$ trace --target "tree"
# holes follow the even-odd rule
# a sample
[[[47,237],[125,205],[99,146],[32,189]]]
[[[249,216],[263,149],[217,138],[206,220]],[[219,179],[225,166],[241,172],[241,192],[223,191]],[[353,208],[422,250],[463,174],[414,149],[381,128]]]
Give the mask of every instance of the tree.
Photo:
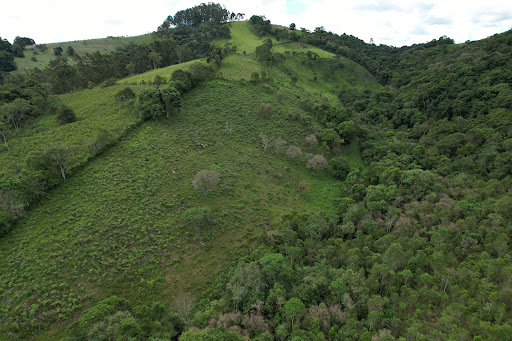
[[[30,45],[34,45],[36,44],[34,40],[30,38],[16,36],[13,42],[14,45],[18,45],[19,46],[23,49],[25,49],[25,47]]]
[[[282,148],[287,144],[287,143],[288,142],[280,137],[275,141],[274,142],[275,154],[277,155]]]
[[[308,185],[308,182],[305,180],[304,180],[299,183],[299,191],[302,196],[304,192]]]
[[[7,135],[6,137],[7,131],[7,125],[4,121],[0,119],[0,134],[2,137],[4,141],[5,147],[6,145],[7,150],[9,150],[9,147],[7,141]]]
[[[131,88],[129,87],[125,87],[124,89],[119,91],[115,96],[116,100],[123,102],[133,98],[135,98],[135,94]]]
[[[260,136],[261,140],[264,150],[265,153],[267,149],[267,148],[270,143],[271,139],[264,134],[265,133],[260,133],[259,138]]]
[[[14,61],[13,48],[13,46],[7,40],[3,39],[0,36],[0,72],[9,72],[15,70],[16,70],[16,65]]]
[[[327,166],[327,161],[323,155],[319,154],[314,154],[307,162],[307,168],[317,170],[322,170],[326,168]]]
[[[156,88],[144,88],[140,93],[136,101],[135,106],[138,111],[141,118],[145,120],[152,118],[156,120],[156,119],[164,114],[166,110],[161,100],[160,90]]]
[[[291,23],[289,26],[290,31],[291,30],[295,30],[296,28],[296,24],[295,23]]]
[[[358,126],[357,125],[354,121],[350,120],[342,122],[338,125],[338,131],[340,135],[343,140],[348,142],[352,140],[357,134],[359,130]]]
[[[0,117],[10,122],[15,130],[18,131],[21,124],[28,116],[32,116],[34,111],[35,107],[30,104],[27,100],[19,98],[10,103],[5,104],[0,107]]]
[[[200,170],[196,175],[192,183],[195,188],[203,191],[205,195],[206,195],[216,187],[220,181],[217,172],[213,170]]]
[[[302,151],[300,147],[294,146],[289,146],[286,152],[287,156],[291,158],[296,158],[302,155]]]
[[[21,193],[22,193],[21,182],[17,179],[8,178],[6,179],[0,179],[0,205],[4,210],[8,212],[11,218],[17,218],[23,215],[24,207],[22,198]]]
[[[171,112],[177,110],[180,106],[181,102],[181,98],[180,93],[177,89],[169,84],[165,87],[160,89],[160,93],[161,99],[165,106],[166,116],[167,117],[169,117]]]
[[[304,303],[298,298],[294,297],[286,301],[284,305],[284,314],[287,319],[291,322],[291,326],[293,329],[294,322],[301,317],[305,313],[306,309]]]
[[[61,56],[63,51],[63,48],[59,46],[54,48],[53,47],[54,54],[57,56]]]
[[[187,293],[180,293],[174,298],[172,306],[178,317],[185,325],[188,325],[194,305],[194,301],[192,296]]]
[[[68,46],[66,50],[67,55],[71,57],[73,57],[75,54],[75,52],[72,46]]]
[[[162,60],[162,59],[161,55],[153,51],[151,52],[150,52],[148,56],[152,63],[154,69],[158,68]]]
[[[192,83],[191,74],[190,72],[179,69],[173,72],[171,76],[174,83],[175,88],[179,90],[179,92],[183,94],[191,90],[193,85]]]
[[[272,106],[269,104],[265,103],[261,103],[260,108],[260,110],[261,114],[265,117],[270,117],[272,110]]]
[[[270,64],[273,62],[274,58],[271,51],[272,47],[272,41],[269,39],[267,39],[264,44],[261,45],[257,47],[256,48],[255,52],[257,57],[260,61],[265,63]]]
[[[307,136],[306,137],[305,139],[308,144],[310,148],[311,149],[312,149],[318,145],[318,141],[315,134],[311,134]]]
[[[69,170],[69,166],[73,152],[73,149],[69,146],[64,144],[60,144],[54,146],[47,151],[48,155],[55,165],[56,164],[59,168],[60,172],[63,179],[66,180],[66,171]]]
[[[332,167],[334,176],[341,180],[345,180],[350,171],[350,166],[348,161],[346,157],[342,156],[337,156],[339,157],[332,158],[330,162]]]

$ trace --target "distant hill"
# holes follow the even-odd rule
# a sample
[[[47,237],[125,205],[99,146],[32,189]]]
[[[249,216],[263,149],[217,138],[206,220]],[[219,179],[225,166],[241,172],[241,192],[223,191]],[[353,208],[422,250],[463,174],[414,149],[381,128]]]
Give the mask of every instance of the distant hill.
[[[62,47],[62,56],[67,57],[71,64],[73,61],[73,56],[68,53],[70,46],[75,53],[81,55],[98,51],[102,53],[112,52],[119,48],[132,44],[140,45],[149,43],[151,40],[151,34],[129,37],[110,37],[99,39],[91,39],[76,41],[57,43],[43,44],[39,44],[26,47],[24,52],[25,58],[15,58],[15,62],[19,70],[25,70],[35,68],[42,69],[49,65],[50,61],[58,59],[54,52],[54,48]]]

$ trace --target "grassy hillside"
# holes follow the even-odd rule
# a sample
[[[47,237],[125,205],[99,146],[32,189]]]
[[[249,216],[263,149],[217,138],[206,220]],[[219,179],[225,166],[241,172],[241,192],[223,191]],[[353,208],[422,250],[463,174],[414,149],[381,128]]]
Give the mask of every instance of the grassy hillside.
[[[328,210],[336,192],[333,180],[322,174],[313,174],[305,168],[304,161],[292,161],[281,155],[276,157],[270,150],[263,154],[258,135],[262,131],[274,139],[279,136],[286,137],[291,144],[304,145],[303,138],[307,133],[302,124],[287,120],[288,115],[298,109],[281,102],[253,85],[243,86],[216,81],[199,88],[188,95],[180,114],[168,120],[147,123],[107,153],[95,160],[47,197],[19,223],[15,233],[0,242],[1,270],[2,287],[11,288],[2,297],[3,328],[9,329],[15,321],[22,330],[46,327],[48,323],[68,319],[85,306],[103,297],[116,293],[137,300],[162,300],[168,302],[177,290],[198,292],[217,269],[234,260],[250,246],[251,241],[266,223],[274,224],[284,212],[294,209],[305,211]],[[206,206],[212,210],[215,223],[197,235],[181,222],[180,215],[186,208]],[[196,172],[202,169],[215,169],[221,176],[221,186],[208,198],[192,188],[191,182]],[[276,109],[276,115],[264,120],[258,114],[260,101],[270,102]],[[305,179],[310,185],[304,197],[299,196],[298,183]],[[195,145],[200,142],[206,146],[203,150]],[[30,288],[32,292],[28,296],[21,294]],[[210,259],[206,267],[202,259]]]
[[[233,23],[232,40],[244,47],[246,54],[229,56],[223,62],[216,79],[207,82],[185,95],[179,115],[144,123],[114,146],[79,169],[62,185],[53,190],[19,221],[11,234],[0,241],[0,302],[1,339],[37,337],[50,340],[63,336],[62,328],[85,309],[104,298],[115,294],[136,302],[148,303],[158,301],[169,304],[178,292],[197,294],[205,290],[218,271],[225,268],[247,253],[263,230],[272,230],[281,224],[283,215],[293,211],[330,216],[335,214],[333,203],[339,196],[340,182],[324,171],[307,170],[305,155],[293,160],[282,151],[277,154],[272,146],[264,153],[259,135],[264,132],[273,142],[280,137],[306,152],[330,154],[321,147],[307,147],[304,137],[312,132],[314,119],[302,108],[305,101],[320,103],[337,101],[336,92],[343,88],[380,88],[374,78],[354,63],[345,59],[314,62],[303,55],[292,55],[299,47],[295,44],[279,44],[280,53],[290,53],[284,61],[270,68],[261,66],[252,53],[262,41],[251,33],[247,23]],[[88,158],[87,144],[99,129],[107,129],[116,135],[137,122],[136,114],[114,100],[114,95],[126,85],[116,85],[62,95],[61,100],[76,111],[79,121],[59,128],[50,115],[35,123],[30,130],[12,139],[13,151],[0,156],[11,169],[16,168],[27,152],[60,141],[71,144],[77,151],[77,165]],[[220,185],[208,196],[193,188],[191,183],[196,173],[204,169],[215,170],[220,176]],[[209,207],[214,222],[197,231],[182,219],[183,212],[193,207]],[[177,66],[156,70],[120,81],[125,84],[137,84],[152,81],[156,75],[167,78]],[[346,147],[353,168],[361,166],[361,157],[357,144]],[[248,82],[252,73],[264,71],[267,76],[263,82],[256,84]],[[271,116],[263,116],[259,110],[262,103],[270,104],[272,111]],[[307,186],[301,195],[299,186],[303,181]],[[145,85],[131,86],[137,93]]]
[[[66,52],[69,46],[71,46],[77,54],[82,55],[86,53],[92,53],[98,51],[102,53],[112,52],[117,48],[132,44],[145,44],[150,42],[152,38],[150,34],[146,34],[144,35],[129,37],[110,37],[99,39],[84,40],[68,42],[44,44],[48,48],[44,51],[42,51],[35,46],[27,46],[24,52],[25,58],[15,58],[16,66],[17,64],[19,70],[35,68],[36,67],[42,69],[49,64],[50,61],[56,59],[53,49],[60,46],[63,50],[63,56],[67,56]],[[72,64],[72,58],[68,57]]]
[[[128,77],[122,79],[117,83],[123,84],[127,84],[131,85],[136,84],[148,84],[152,83],[157,75],[163,78],[165,82],[169,81],[173,72],[178,69],[187,70],[192,65],[196,63],[206,64],[205,58],[200,60],[195,60],[162,68],[155,69],[144,73]]]
[[[125,107],[113,97],[126,86],[121,85],[104,88],[97,88],[72,93],[60,96],[61,101],[74,110],[77,117],[76,122],[62,126],[58,124],[55,116],[50,115],[41,117],[35,122],[19,132],[9,137],[10,151],[2,149],[0,153],[0,162],[2,166],[0,173],[0,177],[16,174],[16,170],[21,169],[24,164],[25,157],[32,152],[41,152],[53,145],[60,143],[66,143],[74,149],[73,156],[72,168],[84,162],[90,155],[89,143],[93,142],[101,128],[112,134],[113,140],[130,126],[138,121],[137,115],[130,109]],[[132,86],[135,92],[141,87]]]

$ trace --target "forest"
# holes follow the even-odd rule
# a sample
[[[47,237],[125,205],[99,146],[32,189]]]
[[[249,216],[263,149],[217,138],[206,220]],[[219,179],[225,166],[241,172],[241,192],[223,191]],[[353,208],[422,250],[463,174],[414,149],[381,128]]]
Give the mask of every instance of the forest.
[[[276,26],[264,17],[232,13],[212,2],[178,12],[158,26],[148,44],[126,46],[113,52],[69,56],[73,62],[58,56],[43,70],[15,71],[14,55],[35,42],[28,38],[0,42],[0,136],[2,140],[0,180],[0,306],[0,331],[6,340],[37,337],[82,340],[512,340],[512,30],[485,39],[457,44],[446,35],[426,43],[398,48],[367,43],[353,36],[335,34],[319,27],[312,32],[291,26]],[[107,189],[98,195],[108,212],[73,200],[87,187]],[[123,79],[175,66],[169,78],[158,74],[150,82],[123,83]],[[81,112],[92,99],[106,102],[101,109]],[[47,146],[37,146],[29,138],[47,132]],[[104,187],[102,175],[119,182],[117,188]],[[85,251],[66,250],[66,244]]]

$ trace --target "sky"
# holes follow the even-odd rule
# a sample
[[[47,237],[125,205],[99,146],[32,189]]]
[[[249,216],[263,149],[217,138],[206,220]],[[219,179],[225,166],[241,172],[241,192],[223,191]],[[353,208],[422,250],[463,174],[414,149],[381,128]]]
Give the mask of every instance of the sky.
[[[254,14],[263,15],[274,24],[289,26],[293,21],[299,29],[303,27],[312,31],[317,27],[322,26],[328,31],[340,34],[344,33],[355,36],[369,43],[371,38],[376,45],[383,44],[397,47],[430,41],[445,35],[460,43],[470,40],[477,40],[512,29],[512,6],[510,0],[432,0],[428,1],[414,0],[232,0],[213,1],[224,5],[229,11],[246,14],[247,19]],[[206,1],[180,0],[150,0],[138,1],[116,0],[15,0],[2,4],[0,14],[0,37],[8,40],[12,43],[16,36],[29,37],[40,43],[60,42],[116,36],[135,36],[155,31],[168,15],[174,15],[177,11],[192,7]]]

